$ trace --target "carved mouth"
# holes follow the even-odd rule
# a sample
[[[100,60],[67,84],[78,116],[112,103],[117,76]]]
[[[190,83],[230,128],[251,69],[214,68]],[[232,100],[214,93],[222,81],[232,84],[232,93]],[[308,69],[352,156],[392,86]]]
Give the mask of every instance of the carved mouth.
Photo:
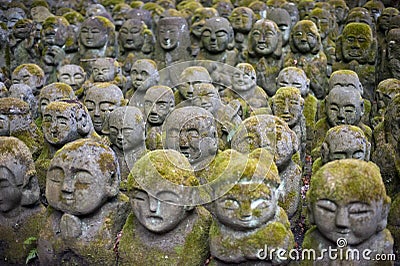
[[[163,222],[163,218],[159,216],[151,215],[153,216],[148,216],[147,219],[151,224],[156,225],[161,224]]]

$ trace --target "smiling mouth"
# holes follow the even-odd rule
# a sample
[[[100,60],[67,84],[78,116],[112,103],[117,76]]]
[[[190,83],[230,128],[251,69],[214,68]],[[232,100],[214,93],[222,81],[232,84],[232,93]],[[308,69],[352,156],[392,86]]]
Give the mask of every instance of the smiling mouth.
[[[149,220],[151,224],[156,225],[161,224],[163,222],[163,218],[159,216],[148,216],[147,218],[148,222]]]

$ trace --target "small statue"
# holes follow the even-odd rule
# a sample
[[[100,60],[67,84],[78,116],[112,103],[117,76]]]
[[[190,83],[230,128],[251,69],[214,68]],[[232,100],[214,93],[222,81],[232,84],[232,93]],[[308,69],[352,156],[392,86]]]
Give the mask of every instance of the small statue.
[[[35,245],[29,246],[22,243],[30,238],[37,238],[45,220],[45,208],[40,204],[39,197],[40,193],[33,159],[29,148],[20,140],[14,137],[9,137],[1,136],[0,139],[0,192],[0,232],[1,238],[0,242],[2,247],[0,253],[3,263],[20,264],[24,264],[29,254],[30,250]]]
[[[293,28],[293,27],[300,19],[299,11],[297,7],[297,4],[292,2],[287,2],[283,4],[280,7],[288,11],[289,14],[291,18],[291,27],[289,28]]]
[[[84,96],[84,88],[82,87],[86,80],[86,73],[83,68],[78,65],[70,64],[66,64],[58,69],[57,72],[57,80],[68,85],[72,88],[74,92],[76,97],[80,100],[82,100]]]
[[[320,157],[315,160],[312,167],[312,172],[315,173],[320,169],[322,165],[335,160],[350,159],[357,159],[367,161],[370,159],[371,145],[364,133],[359,127],[350,125],[339,125],[329,129],[326,134],[324,141],[320,149]]]
[[[387,45],[388,43],[387,54],[387,65],[389,69],[390,77],[393,78],[400,79],[400,62],[399,58],[400,52],[399,48],[400,38],[400,29],[398,28],[394,28],[396,29],[391,29],[387,34],[386,39]]]
[[[112,145],[111,146],[117,156],[120,168],[121,176],[120,190],[126,190],[126,184],[128,176],[135,162],[141,158],[146,153],[145,140],[145,124],[142,113],[138,108],[130,106],[125,106],[121,107],[118,107],[109,114],[109,125],[110,131],[109,138]]]
[[[248,35],[251,30],[252,26],[256,19],[254,12],[250,8],[246,7],[238,7],[234,9],[233,8],[232,12],[228,18],[231,24],[235,34],[235,48],[241,53],[247,49],[248,45]]]
[[[86,95],[84,99],[84,103],[88,110],[92,120],[94,127],[95,131],[100,135],[109,135],[108,120],[110,112],[111,112],[117,107],[126,105],[126,101],[124,100],[122,91],[116,85],[109,83],[101,83],[91,87],[87,90]]]
[[[381,1],[377,0],[369,0],[362,6],[368,10],[370,15],[373,20],[373,23],[376,25],[380,16],[381,16],[382,12],[385,7],[383,3]]]
[[[334,14],[336,22],[336,25],[338,30],[338,34],[341,34],[346,20],[348,14],[350,9],[349,8],[344,0],[329,0],[328,2],[332,7],[334,10]]]
[[[311,0],[302,0],[298,1],[298,8],[299,12],[300,20],[308,20],[309,18],[309,13],[311,12],[315,5],[315,1]]]
[[[6,25],[9,31],[10,30],[11,30],[18,20],[25,19],[27,18],[27,16],[25,12],[22,8],[18,7],[12,7],[7,9],[6,9],[3,16],[3,21]]]
[[[64,261],[77,264],[111,264],[115,262],[113,248],[115,237],[122,227],[128,214],[129,205],[127,197],[119,193],[120,173],[117,159],[112,149],[105,145],[86,139],[81,139],[67,144],[55,154],[50,163],[46,181],[46,196],[49,205],[46,215],[46,223],[40,233],[38,243],[38,256],[41,264],[60,264]]]
[[[14,69],[11,76],[13,85],[14,84],[18,84],[22,83],[27,85],[32,88],[33,93],[37,98],[40,92],[40,91],[46,82],[46,79],[45,74],[41,67],[35,64],[31,64],[27,63],[29,64],[24,64],[20,65]]]
[[[195,177],[193,169],[185,156],[174,150],[154,150],[142,157],[134,166],[131,174],[128,178],[128,194],[131,200],[132,212],[128,217],[122,231],[122,236],[119,242],[118,250],[119,254],[119,264],[124,265],[149,265],[153,264],[184,265],[203,265],[209,256],[209,249],[208,238],[211,219],[210,215],[202,206],[196,207],[189,204],[192,196],[188,188],[199,185],[199,181]]]
[[[375,77],[375,65],[377,50],[377,41],[372,32],[371,28],[366,23],[357,23],[353,22],[346,25],[343,30],[342,35],[339,36],[336,43],[336,56],[337,62],[333,63],[332,70],[334,71],[342,69],[347,69],[355,71],[359,77],[364,89],[364,93],[363,97],[370,101],[374,101]]]
[[[8,91],[8,97],[14,98],[18,98],[28,103],[30,108],[31,116],[32,114],[32,119],[37,119],[39,114],[38,109],[38,102],[34,95],[33,96],[32,88],[27,85],[23,84],[15,84],[11,85]]]
[[[217,128],[214,116],[208,111],[202,108],[194,106],[188,106],[180,108],[174,109],[166,119],[164,123],[163,132],[164,137],[163,142],[164,148],[176,150],[185,155],[196,171],[203,169],[213,160],[218,150],[218,135]]]
[[[385,188],[378,167],[371,162],[353,159],[343,159],[334,161],[326,164],[316,173],[312,176],[310,188],[307,193],[306,199],[308,203],[308,219],[313,226],[307,231],[303,243],[303,249],[310,249],[315,250],[321,264],[338,263],[371,264],[364,256],[355,257],[343,256],[333,261],[328,256],[328,252],[322,253],[331,248],[337,249],[336,254],[348,254],[349,249],[361,251],[369,250],[368,256],[373,259],[378,254],[388,254],[393,252],[393,239],[390,232],[386,227],[390,203],[390,199],[386,194]]]
[[[210,249],[213,263],[217,265],[230,265],[242,263],[246,265],[262,265],[266,263],[283,264],[276,256],[270,257],[263,263],[260,254],[260,249],[268,245],[268,249],[280,248],[288,250],[294,247],[294,239],[286,213],[278,204],[280,190],[279,185],[283,182],[279,177],[277,168],[273,161],[273,156],[263,149],[257,149],[249,155],[237,154],[243,159],[238,161],[234,168],[227,168],[231,155],[236,151],[226,150],[215,158],[220,163],[211,168],[208,177],[210,182],[224,174],[236,176],[236,181],[230,190],[210,204],[210,211],[215,215],[210,230]]]
[[[293,27],[290,36],[289,43],[292,50],[286,55],[285,60],[284,67],[293,66],[303,69],[310,81],[310,88],[314,95],[319,99],[323,99],[326,93],[325,89],[327,86],[327,58],[323,50],[321,39],[318,29],[313,21],[307,20],[301,20]]]
[[[157,85],[149,88],[146,92],[144,99],[144,110],[146,122],[146,146],[148,150],[162,149],[162,126],[166,118],[175,107],[175,102],[174,93],[171,88],[166,86]]]
[[[400,80],[394,78],[390,78],[384,80],[379,83],[377,87],[375,92],[376,102],[376,106],[377,110],[375,111],[375,115],[372,120],[371,123],[374,129],[380,122],[384,121],[383,120],[384,114],[389,103],[394,97],[396,95],[400,93]]]
[[[282,8],[273,8],[275,9],[268,10],[266,18],[275,22],[280,30],[281,31],[282,45],[282,58],[285,58],[287,53],[290,51],[289,41],[290,37],[290,33],[292,28],[291,19],[290,15],[287,10],[286,10]]]

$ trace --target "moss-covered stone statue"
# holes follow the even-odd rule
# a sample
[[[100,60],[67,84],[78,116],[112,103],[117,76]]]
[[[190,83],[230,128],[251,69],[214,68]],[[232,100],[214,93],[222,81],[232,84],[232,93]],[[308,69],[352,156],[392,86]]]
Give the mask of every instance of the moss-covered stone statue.
[[[111,83],[106,82],[97,84],[91,87],[87,90],[86,95],[84,99],[84,103],[88,110],[90,115],[96,132],[101,135],[109,135],[108,120],[109,114],[117,107],[126,105],[126,101],[124,99],[122,91],[120,90],[118,86]]]
[[[281,32],[282,44],[282,58],[285,58],[286,54],[290,51],[289,41],[290,35],[291,30],[294,25],[294,23],[292,26],[292,20],[290,15],[288,11],[285,9],[281,7],[277,7],[270,10],[268,10],[266,18],[271,20],[275,22],[279,28]]]
[[[40,192],[34,164],[31,153],[27,146],[21,141],[14,137],[7,137],[1,136],[0,140],[0,236],[1,234],[0,243],[1,247],[0,252],[1,264],[24,264],[31,250],[35,248],[35,242],[43,225],[45,216],[45,208],[40,204],[39,199]],[[24,242],[28,239],[33,239],[32,243],[24,245]]]
[[[60,150],[56,154],[51,161],[46,180],[46,195],[49,205],[47,212],[46,223],[41,230],[38,242],[38,255],[41,264],[60,264],[66,262],[72,264],[114,264],[116,259],[113,249],[117,234],[122,228],[128,214],[129,204],[127,197],[119,193],[120,173],[117,159],[111,148],[102,144],[86,139],[81,139],[67,144]],[[93,158],[91,161],[86,158]]]
[[[294,87],[282,87],[277,90],[275,95],[271,99],[271,107],[273,115],[278,116],[288,124],[289,128],[295,132],[298,139],[300,156],[300,160],[299,164],[303,165],[305,163],[306,141],[307,140],[305,118],[303,114],[304,106],[304,99],[302,98],[300,90]]]
[[[176,150],[185,155],[196,171],[205,168],[214,158],[217,153],[219,139],[216,122],[214,116],[208,111],[203,108],[195,106],[188,106],[180,108],[174,109],[166,119],[163,128],[163,142],[164,148]]]
[[[345,159],[327,163],[316,173],[312,176],[311,185],[306,197],[308,204],[308,219],[313,226],[307,231],[303,243],[303,249],[312,249],[322,258],[317,265],[337,264],[342,263],[347,264],[352,263],[358,265],[382,265],[382,262],[368,260],[365,256],[365,250],[369,250],[367,256],[374,259],[377,254],[388,254],[393,253],[393,239],[389,231],[386,227],[390,203],[390,199],[386,194],[385,188],[378,168],[374,163],[353,159]],[[333,261],[329,256],[328,252],[321,253],[329,249],[336,249],[336,255],[343,254]],[[348,255],[351,250],[359,250],[358,258]],[[302,261],[306,265],[316,265],[311,261]],[[385,261],[386,265],[391,265],[392,261]]]
[[[274,161],[278,169],[282,185],[281,189],[282,193],[279,200],[279,205],[284,209],[291,220],[296,220],[299,213],[300,201],[300,193],[302,172],[300,166],[291,159],[299,150],[299,143],[296,135],[283,120],[276,116],[270,115],[255,115],[244,120],[232,138],[231,148],[243,153],[249,153],[258,148],[265,148],[271,152],[274,156]]]
[[[370,161],[371,148],[371,144],[368,140],[364,133],[359,127],[350,125],[339,125],[329,129],[326,134],[324,141],[320,149],[320,157],[315,160],[313,164],[312,172],[315,173],[318,171],[321,166],[331,161],[345,159],[357,159],[366,161]]]
[[[279,185],[283,182],[279,177],[277,168],[273,161],[273,155],[263,149],[257,149],[248,155],[236,154],[242,160],[238,160],[234,167],[227,167],[232,157],[231,153],[236,151],[227,150],[218,155],[208,175],[209,182],[225,175],[235,176],[237,182],[230,184],[232,188],[210,204],[210,210],[214,216],[210,231],[210,247],[212,259],[210,265],[255,265],[284,264],[289,262],[282,261],[276,256],[269,258],[262,257],[260,250],[267,246],[272,249],[280,248],[288,250],[294,247],[294,239],[286,213],[278,204],[279,194]]]
[[[148,150],[162,149],[162,126],[166,118],[175,107],[175,102],[174,93],[171,88],[165,86],[157,85],[149,88],[146,93],[144,99],[144,109],[146,125],[146,146]]]
[[[374,110],[374,115],[372,119],[371,120],[371,124],[374,129],[379,123],[383,121],[384,114],[389,103],[394,97],[395,96],[400,93],[400,80],[393,78],[387,78],[389,79],[382,80],[378,85],[375,92],[376,104],[376,110]]]
[[[39,95],[40,91],[45,84],[46,83],[46,79],[45,74],[42,68],[36,64],[32,64],[28,63],[27,64],[23,64],[16,67],[12,73],[11,78],[13,84],[18,84],[22,83],[27,85],[31,87],[35,96],[37,97]]]
[[[282,48],[282,41],[281,32],[275,22],[271,20],[263,19],[257,21],[253,26],[249,36],[248,48],[244,55],[245,61],[253,66],[257,75],[257,84],[267,92],[268,96],[272,96],[275,90],[275,80],[283,65]]]
[[[338,61],[333,64],[332,69],[334,71],[342,69],[347,69],[355,71],[359,77],[364,89],[364,93],[363,97],[372,102],[374,100],[375,78],[375,65],[377,50],[377,41],[370,27],[364,23],[358,23],[354,22],[346,25],[343,30],[342,35],[339,36],[336,45],[336,60]]]
[[[32,88],[25,84],[12,84],[8,90],[8,96],[14,98],[18,98],[28,103],[30,107],[30,111],[33,119],[37,118],[39,114],[38,109],[38,102],[34,95],[33,94]]]
[[[344,0],[329,0],[328,2],[332,7],[334,9],[334,13],[336,25],[338,30],[338,34],[341,34],[348,14],[349,12],[349,8]]]
[[[198,186],[199,182],[195,177],[193,169],[185,156],[174,150],[156,150],[148,153],[136,163],[128,180],[129,195],[132,208],[132,212],[129,216],[124,226],[118,248],[120,265],[203,265],[209,256],[208,234],[211,221],[211,216],[202,206],[196,207],[187,203],[191,201],[190,187]],[[151,192],[145,189],[151,188]]]
[[[120,166],[121,178],[120,189],[124,191],[126,190],[126,182],[131,169],[136,161],[140,159],[146,152],[145,139],[145,122],[142,113],[138,108],[130,106],[125,106],[121,107],[118,107],[109,114],[109,123],[110,131],[109,138],[111,143],[111,147],[114,151],[118,158],[119,166]]]
[[[1,119],[0,128],[0,136],[12,136],[17,138],[24,142],[30,150],[32,154],[34,160],[36,160],[40,154],[43,147],[43,136],[40,130],[33,121],[28,103],[16,98],[11,98],[7,97],[5,98],[0,98],[0,115]]]
[[[301,20],[309,19],[309,13],[311,12],[315,5],[315,1],[311,0],[299,0],[297,5],[298,7],[300,19]]]
[[[387,54],[387,64],[389,71],[390,76],[389,77],[393,78],[400,79],[400,59],[399,61],[400,51],[399,47],[400,41],[400,29],[398,28],[394,28],[396,29],[391,29],[387,34],[386,39],[387,45],[388,43]]]
[[[291,50],[286,56],[284,60],[284,67],[292,66],[302,68],[310,80],[310,88],[313,94],[319,99],[323,99],[326,95],[327,77],[327,57],[323,51],[323,47],[318,29],[314,22],[307,20],[303,20],[296,23],[292,28],[290,36],[289,43]]]
[[[80,100],[83,100],[84,94],[84,88],[81,86],[83,85],[87,78],[86,73],[83,68],[78,65],[72,64],[68,64],[61,66],[57,71],[57,78],[58,82],[61,82],[71,86],[74,92],[76,97]]]
[[[248,40],[248,35],[251,29],[253,24],[256,20],[255,14],[254,14],[253,10],[247,7],[241,6],[243,7],[237,7],[233,9],[228,19],[230,22],[234,31],[235,36],[235,47],[238,51],[240,53],[243,51],[247,50]]]

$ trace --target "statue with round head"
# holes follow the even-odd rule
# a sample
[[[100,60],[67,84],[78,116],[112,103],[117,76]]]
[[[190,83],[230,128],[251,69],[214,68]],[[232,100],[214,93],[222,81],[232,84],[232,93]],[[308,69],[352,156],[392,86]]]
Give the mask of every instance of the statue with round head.
[[[67,64],[62,66],[57,70],[57,78],[58,82],[61,82],[71,86],[74,92],[76,97],[80,99],[83,97],[83,93],[84,93],[82,86],[86,80],[87,76],[86,77],[86,73],[83,68],[78,65],[71,64]]]
[[[15,68],[11,75],[12,83],[14,84],[18,84],[22,83],[27,85],[31,87],[35,96],[39,95],[40,91],[45,84],[46,83],[46,79],[45,74],[42,68],[35,64],[22,64]]]
[[[200,83],[211,83],[212,81],[211,77],[208,71],[205,67],[199,66],[191,66],[184,69],[180,75],[178,81],[177,90],[175,94],[176,105],[183,101],[192,100],[193,96],[194,85]]]

